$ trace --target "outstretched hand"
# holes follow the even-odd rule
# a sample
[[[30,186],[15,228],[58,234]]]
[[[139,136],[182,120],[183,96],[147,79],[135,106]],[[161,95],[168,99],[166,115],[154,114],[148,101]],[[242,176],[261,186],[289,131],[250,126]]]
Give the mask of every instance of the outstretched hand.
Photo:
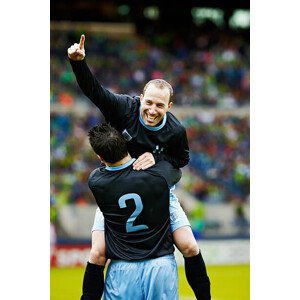
[[[82,34],[80,40],[79,44],[76,43],[74,44],[69,48],[68,49],[68,57],[72,60],[79,61],[84,59],[85,57],[85,51],[84,47],[85,35]]]

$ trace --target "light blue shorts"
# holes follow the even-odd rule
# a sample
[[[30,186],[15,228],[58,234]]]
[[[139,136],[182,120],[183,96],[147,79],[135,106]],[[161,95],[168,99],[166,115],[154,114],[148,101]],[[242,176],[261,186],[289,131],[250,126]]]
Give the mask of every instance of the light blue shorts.
[[[170,190],[170,205],[169,209],[170,211],[170,215],[171,231],[173,232],[179,228],[185,226],[191,226],[186,215],[181,206],[176,195],[171,192],[175,189],[174,185]],[[102,213],[98,207],[96,210],[93,227],[92,228],[92,232],[97,230],[100,231],[104,231],[104,218]]]
[[[145,260],[137,262],[131,262],[119,260],[114,260],[109,264],[106,275],[103,300],[178,300],[178,275],[176,262],[173,254],[157,258]]]

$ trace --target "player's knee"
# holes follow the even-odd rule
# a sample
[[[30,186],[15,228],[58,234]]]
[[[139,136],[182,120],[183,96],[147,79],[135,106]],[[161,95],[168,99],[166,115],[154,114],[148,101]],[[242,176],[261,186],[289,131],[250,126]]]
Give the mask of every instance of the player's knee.
[[[188,242],[183,245],[182,246],[180,250],[183,255],[183,256],[187,257],[191,257],[197,255],[198,255],[199,251],[199,247],[196,242],[197,241],[191,241],[189,242]]]
[[[106,261],[105,252],[101,251],[101,249],[92,248],[90,253],[89,262],[94,264],[101,265],[105,265]]]

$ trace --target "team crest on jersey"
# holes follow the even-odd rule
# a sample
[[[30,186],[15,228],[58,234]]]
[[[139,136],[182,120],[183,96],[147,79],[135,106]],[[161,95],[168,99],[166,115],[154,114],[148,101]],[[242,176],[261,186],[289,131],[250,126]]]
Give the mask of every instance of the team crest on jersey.
[[[153,149],[153,153],[160,154],[162,151],[163,153],[164,148],[159,146],[160,145],[156,145],[156,147],[154,151]]]

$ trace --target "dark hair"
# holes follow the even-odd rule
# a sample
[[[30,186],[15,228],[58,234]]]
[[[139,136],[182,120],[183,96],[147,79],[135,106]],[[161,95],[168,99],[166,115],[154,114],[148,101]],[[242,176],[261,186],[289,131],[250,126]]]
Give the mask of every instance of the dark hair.
[[[169,91],[170,96],[169,99],[169,103],[172,102],[173,102],[172,95],[173,97],[173,89],[171,85],[166,81],[162,79],[154,79],[152,80],[151,80],[145,85],[143,90],[143,94],[145,94],[146,90],[150,84],[152,84],[156,86],[158,88],[162,89],[167,88]]]
[[[98,154],[105,161],[110,163],[114,163],[119,161],[125,157],[128,153],[126,141],[118,131],[107,123],[103,123],[96,126],[89,130],[88,135],[90,144],[96,154]]]

